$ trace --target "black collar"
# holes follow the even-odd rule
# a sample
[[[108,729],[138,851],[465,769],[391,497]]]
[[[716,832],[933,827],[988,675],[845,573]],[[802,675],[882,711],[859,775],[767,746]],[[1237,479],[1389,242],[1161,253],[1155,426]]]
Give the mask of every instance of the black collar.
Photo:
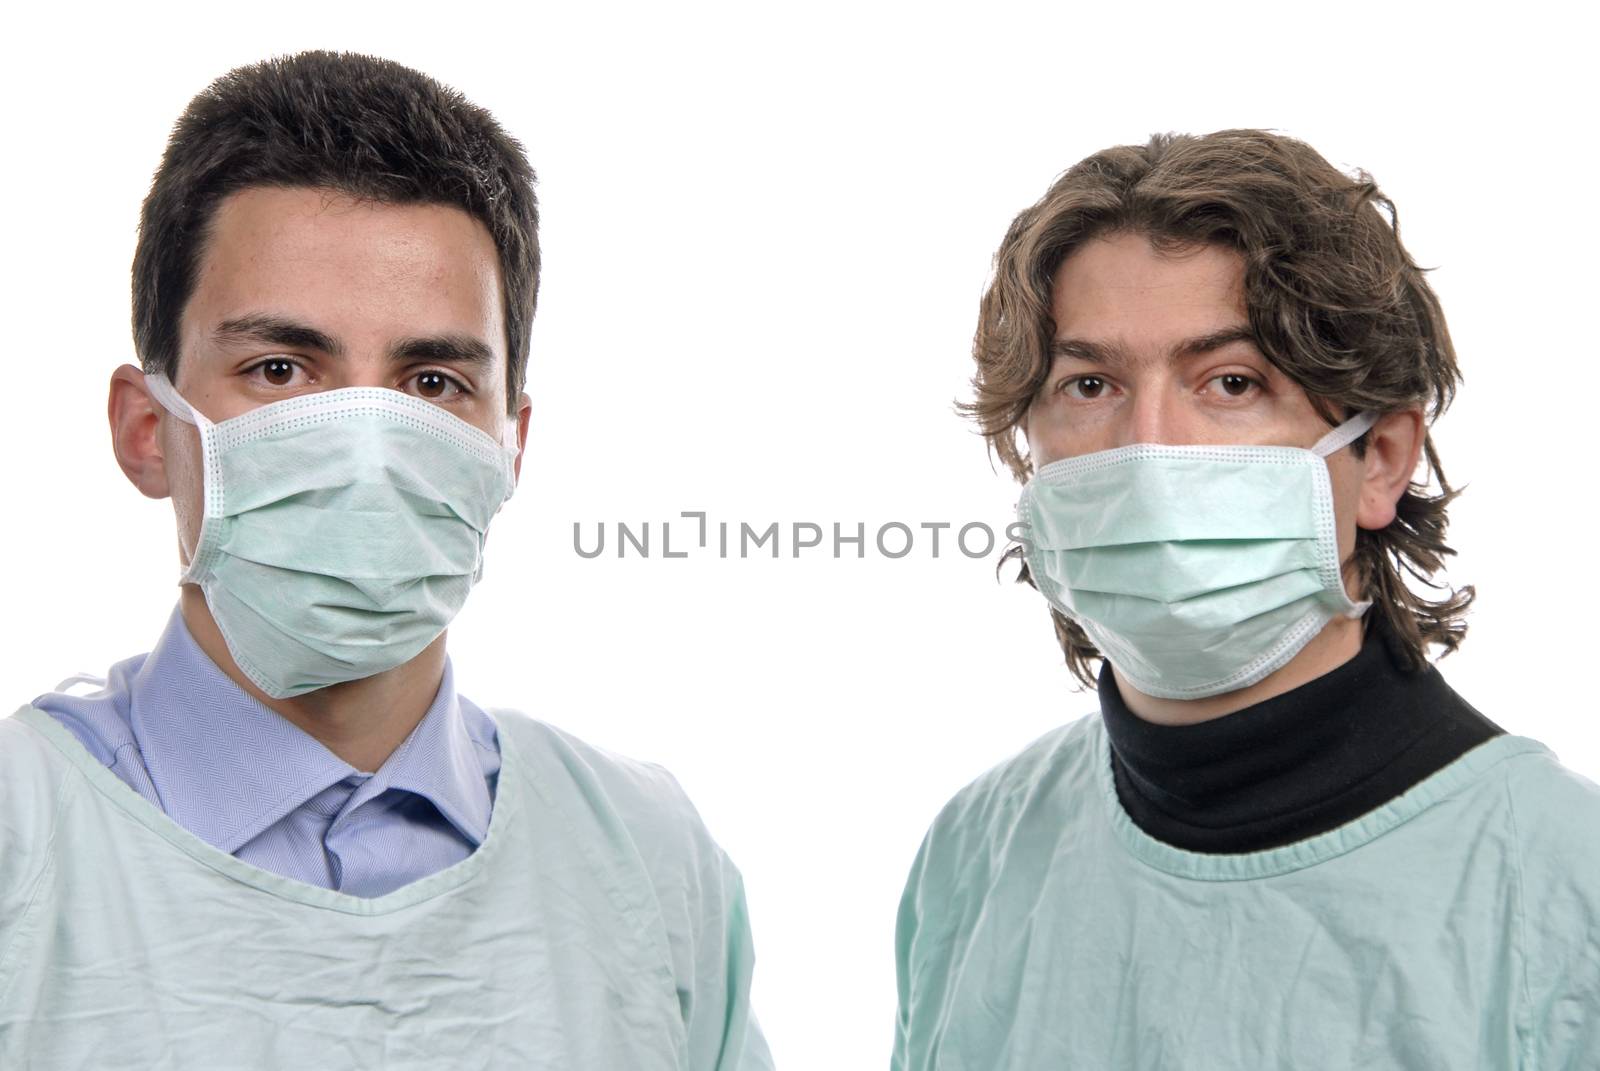
[[[1113,774],[1119,799],[1135,823],[1148,834],[1177,847],[1206,852],[1247,852],[1278,846],[1333,829],[1385,803],[1482,742],[1503,732],[1458,696],[1431,665],[1418,672],[1405,672],[1393,657],[1381,628],[1371,628],[1359,654],[1330,672],[1288,692],[1227,715],[1193,725],[1167,726],[1145,721],[1126,708],[1107,662],[1099,677],[1099,701],[1112,749]]]

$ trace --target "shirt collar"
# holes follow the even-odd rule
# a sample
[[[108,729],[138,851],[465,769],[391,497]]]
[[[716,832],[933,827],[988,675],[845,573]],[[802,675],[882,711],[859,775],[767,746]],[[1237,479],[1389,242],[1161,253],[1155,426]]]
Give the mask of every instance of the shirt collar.
[[[1101,669],[1098,694],[1121,800],[1147,831],[1158,824],[1164,838],[1193,851],[1242,851],[1288,843],[1318,821],[1327,828],[1359,816],[1429,773],[1440,763],[1501,730],[1458,696],[1432,665],[1409,669],[1383,618],[1374,618],[1358,653],[1322,676],[1232,713],[1194,724],[1166,725],[1144,720],[1127,708],[1108,661]]]
[[[158,642],[131,682],[130,725],[163,810],[181,825],[230,855],[320,792],[349,776],[364,776],[308,734],[245,692],[198,647],[176,607]],[[488,784],[463,719],[448,657],[438,691],[421,722],[363,787],[365,799],[391,787],[422,795],[475,846],[486,836],[491,806]]]

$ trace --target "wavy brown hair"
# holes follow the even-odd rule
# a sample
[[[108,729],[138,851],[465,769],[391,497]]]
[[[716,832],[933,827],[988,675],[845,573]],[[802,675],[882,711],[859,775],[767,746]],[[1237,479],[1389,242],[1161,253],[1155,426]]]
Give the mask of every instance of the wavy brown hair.
[[[1085,242],[1115,232],[1140,232],[1165,251],[1212,244],[1239,252],[1244,261],[1245,300],[1254,341],[1264,356],[1302,388],[1329,425],[1356,411],[1392,412],[1422,405],[1430,425],[1452,400],[1460,375],[1440,303],[1400,241],[1396,208],[1366,172],[1346,175],[1301,141],[1258,130],[1228,130],[1204,136],[1159,134],[1141,146],[1118,146],[1094,154],[1062,174],[1039,201],[1015,217],[996,255],[994,276],[982,300],[974,347],[974,400],[957,408],[977,422],[991,449],[1021,482],[1030,477],[1032,460],[1018,447],[1018,431],[1051,366],[1053,277],[1059,265]],[[1458,493],[1446,480],[1430,435],[1425,440],[1426,478],[1407,487],[1393,522],[1380,531],[1358,529],[1353,561],[1359,585],[1407,666],[1421,669],[1431,644],[1450,654],[1463,640],[1473,587],[1452,590],[1434,580],[1453,551],[1445,542],[1448,506]],[[1051,608],[1056,632],[1073,675],[1093,687],[1093,661],[1102,657],[1080,627]],[[1432,599],[1408,585],[1406,576],[1445,596]],[[1002,560],[1021,559],[1021,546],[1012,546]],[[1018,581],[1032,583],[1024,560]],[[1364,437],[1353,449],[1364,455]]]

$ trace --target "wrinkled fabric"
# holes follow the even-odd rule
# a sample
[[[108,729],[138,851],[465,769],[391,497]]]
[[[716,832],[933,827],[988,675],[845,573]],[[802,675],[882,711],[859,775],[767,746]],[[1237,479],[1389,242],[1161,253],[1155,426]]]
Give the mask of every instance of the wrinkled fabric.
[[[940,813],[921,847],[902,901],[897,934],[899,1009],[892,1066],[898,1071],[1036,1069],[1344,1069],[1580,1071],[1600,1065],[1600,787],[1566,769],[1539,742],[1509,735],[1490,739],[1384,806],[1325,833],[1266,851],[1207,855],[1168,846],[1138,829],[1116,800],[1103,721],[1092,716],[1063,727],[966,788]]]
[[[503,756],[498,791],[485,842],[468,859],[387,895],[366,900],[274,875],[219,851],[170,820],[116,777],[46,712],[27,707],[0,722],[0,1067],[72,1068],[561,1069],[768,1069],[772,1063],[747,1003],[752,954],[741,880],[669,773],[597,750],[523,715],[495,711]]]
[[[31,705],[52,715],[125,784],[212,846],[271,872],[354,895],[379,896],[463,860],[482,842],[489,823],[500,760],[494,720],[455,689],[452,661],[446,657],[437,693],[418,725],[373,774],[356,770],[307,733],[248,694],[206,655],[189,632],[180,609],[175,608],[152,651],[114,664],[104,679],[80,675],[61,690],[36,697]],[[84,684],[97,690],[76,695]]]

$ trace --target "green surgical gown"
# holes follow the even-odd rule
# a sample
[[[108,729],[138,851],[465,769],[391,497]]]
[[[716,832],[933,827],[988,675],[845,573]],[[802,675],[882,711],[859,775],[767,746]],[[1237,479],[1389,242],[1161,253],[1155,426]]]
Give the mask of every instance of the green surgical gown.
[[[1365,817],[1275,850],[1205,855],[1168,846],[1139,830],[1116,800],[1104,723],[1095,715],[1064,726],[961,791],[936,819],[916,859],[901,907],[897,938],[899,1005],[893,1066],[898,1071],[999,1071],[1003,1069],[1345,1069],[1587,1071],[1600,1068],[1600,787],[1564,768],[1539,742],[1515,736],[1494,737]]]
[[[503,758],[488,836],[466,860],[379,897],[357,897],[259,869],[204,842],[131,789],[49,714],[30,706],[0,721],[0,1070],[154,1071],[771,1071],[771,1059],[748,1005],[753,955],[741,879],[669,773],[597,749],[522,714],[495,711]]]

